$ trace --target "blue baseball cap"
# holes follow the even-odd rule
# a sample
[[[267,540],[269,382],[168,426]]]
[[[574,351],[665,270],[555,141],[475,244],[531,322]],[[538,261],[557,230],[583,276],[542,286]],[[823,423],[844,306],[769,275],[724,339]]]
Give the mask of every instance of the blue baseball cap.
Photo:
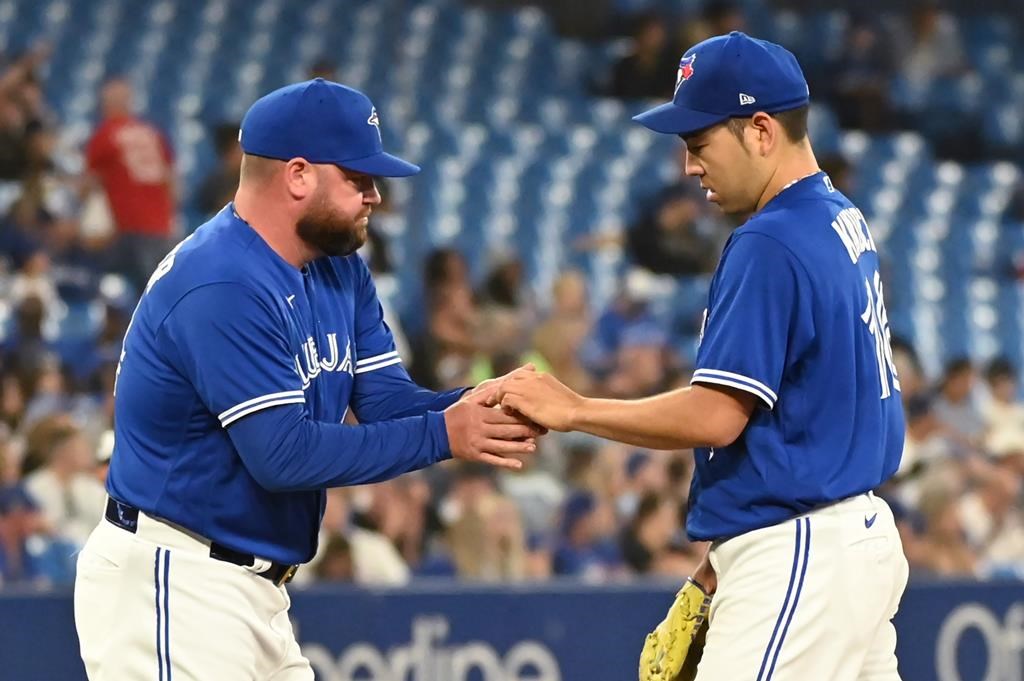
[[[367,96],[358,90],[319,78],[279,88],[262,97],[251,106],[242,120],[239,139],[242,150],[247,154],[282,160],[300,157],[312,163],[331,164],[373,176],[402,177],[414,175],[420,171],[420,167],[383,151],[379,119],[375,108]]]
[[[809,88],[795,56],[780,45],[751,37],[735,30],[727,35],[712,37],[690,48],[682,57],[677,74],[676,90],[672,101],[635,116],[633,120],[656,132],[683,135],[687,135],[712,126],[731,118],[752,116],[755,112],[776,113],[801,107],[809,104]]]

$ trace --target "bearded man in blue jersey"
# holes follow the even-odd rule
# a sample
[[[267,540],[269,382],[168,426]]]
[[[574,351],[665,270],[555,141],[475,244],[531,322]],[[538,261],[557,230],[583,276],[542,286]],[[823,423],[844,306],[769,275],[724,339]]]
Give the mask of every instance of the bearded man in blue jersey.
[[[107,512],[79,555],[74,614],[89,679],[241,679],[312,681],[314,672],[301,653],[288,618],[289,598],[285,586],[300,565],[314,557],[327,487],[382,481],[453,457],[513,469],[534,450],[538,427],[485,405],[500,379],[466,390],[437,393],[415,386],[403,367],[366,265],[354,251],[365,241],[368,217],[380,200],[373,178],[409,176],[420,168],[382,151],[379,115],[365,94],[318,78],[272,92],[252,105],[241,125],[242,171],[236,199],[168,254],[151,277],[126,334],[115,387],[115,445],[108,478]],[[360,425],[342,424],[351,408]]]

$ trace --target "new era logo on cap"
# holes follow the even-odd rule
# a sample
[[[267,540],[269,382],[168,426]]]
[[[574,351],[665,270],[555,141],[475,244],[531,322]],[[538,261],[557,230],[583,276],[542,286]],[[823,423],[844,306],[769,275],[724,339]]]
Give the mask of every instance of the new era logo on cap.
[[[757,101],[753,96],[743,93],[739,93],[739,99],[740,105],[748,105],[753,104]]]

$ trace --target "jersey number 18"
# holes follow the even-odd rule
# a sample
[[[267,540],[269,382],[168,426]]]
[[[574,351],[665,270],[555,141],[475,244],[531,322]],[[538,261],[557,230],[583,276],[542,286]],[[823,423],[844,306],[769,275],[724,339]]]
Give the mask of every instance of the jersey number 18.
[[[867,300],[866,307],[861,317],[873,339],[881,388],[881,399],[890,398],[893,389],[899,393],[900,386],[892,355],[890,331],[883,297],[882,282],[876,269],[873,284],[866,277],[864,281]]]

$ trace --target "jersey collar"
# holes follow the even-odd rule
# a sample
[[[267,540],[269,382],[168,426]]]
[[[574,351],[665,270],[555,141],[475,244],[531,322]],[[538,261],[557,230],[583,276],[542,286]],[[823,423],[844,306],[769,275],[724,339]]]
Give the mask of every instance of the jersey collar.
[[[814,187],[810,181],[815,178],[826,175],[821,169],[792,181],[787,184],[772,197],[759,212],[762,212],[789,192],[787,198],[796,194],[801,190],[807,187]]]

